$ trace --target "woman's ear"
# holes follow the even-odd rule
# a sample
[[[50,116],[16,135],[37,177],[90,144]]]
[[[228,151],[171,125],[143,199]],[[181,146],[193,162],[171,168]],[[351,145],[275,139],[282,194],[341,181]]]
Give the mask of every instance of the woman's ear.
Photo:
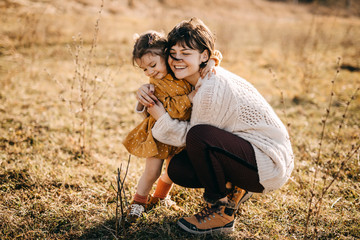
[[[208,50],[204,50],[201,54],[200,60],[202,61],[200,62],[207,62],[208,61],[210,57],[209,52]]]

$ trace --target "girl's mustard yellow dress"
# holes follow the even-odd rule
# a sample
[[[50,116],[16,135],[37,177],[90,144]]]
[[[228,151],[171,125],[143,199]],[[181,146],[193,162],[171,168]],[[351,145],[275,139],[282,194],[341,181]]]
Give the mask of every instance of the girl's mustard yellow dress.
[[[192,89],[191,85],[185,80],[176,80],[169,74],[161,80],[150,78],[150,83],[154,85],[155,89],[154,95],[161,101],[165,109],[171,117],[184,121],[186,121],[190,119],[192,105],[188,97],[188,95]],[[150,114],[136,127],[130,132],[124,140],[123,144],[128,151],[132,154],[139,157],[155,157],[161,159],[165,159],[168,157],[180,152],[183,148],[176,147],[165,144],[162,143],[153,138],[151,130],[156,121]]]

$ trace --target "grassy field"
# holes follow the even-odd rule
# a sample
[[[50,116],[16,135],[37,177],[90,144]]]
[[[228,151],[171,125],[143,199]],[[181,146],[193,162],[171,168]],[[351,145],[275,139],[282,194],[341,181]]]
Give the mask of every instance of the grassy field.
[[[144,1],[134,0],[131,7],[126,0],[106,0],[101,8],[101,1],[83,0],[48,1],[4,0],[0,4],[0,239],[305,239],[360,239],[360,155],[359,151],[360,137],[360,19],[353,14],[358,8],[356,2],[351,10],[311,5],[295,5],[260,0],[164,1],[150,0]],[[116,185],[117,168],[122,167],[121,178],[129,157],[121,142],[126,133],[141,120],[133,111],[136,101],[134,93],[141,84],[148,82],[142,72],[131,65],[131,55],[134,33],[140,33],[150,29],[168,31],[177,23],[193,16],[201,18],[217,36],[216,48],[224,54],[222,66],[247,79],[261,92],[288,126],[295,155],[295,167],[291,180],[281,189],[266,195],[258,194],[242,205],[237,214],[236,231],[230,236],[191,236],[177,227],[176,220],[180,217],[198,212],[202,190],[186,189],[176,186],[171,190],[171,196],[187,213],[175,212],[158,207],[150,211],[134,226],[116,230]],[[125,188],[128,199],[135,193],[137,181],[144,168],[143,159],[131,157]]]

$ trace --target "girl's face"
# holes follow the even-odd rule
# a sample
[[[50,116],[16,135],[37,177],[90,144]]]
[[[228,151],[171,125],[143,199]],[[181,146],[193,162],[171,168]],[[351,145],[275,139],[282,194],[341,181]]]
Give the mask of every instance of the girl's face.
[[[204,51],[201,53],[197,50],[192,49],[186,46],[184,47],[178,43],[172,47],[169,52],[170,54],[168,61],[169,65],[175,76],[179,79],[183,79],[187,80],[190,84],[195,85],[200,76],[200,64],[208,60],[208,51]]]
[[[158,55],[150,53],[148,53],[144,55],[139,59],[135,59],[136,64],[143,70],[146,76],[151,77],[155,79],[161,79],[163,78],[168,74],[164,58]]]

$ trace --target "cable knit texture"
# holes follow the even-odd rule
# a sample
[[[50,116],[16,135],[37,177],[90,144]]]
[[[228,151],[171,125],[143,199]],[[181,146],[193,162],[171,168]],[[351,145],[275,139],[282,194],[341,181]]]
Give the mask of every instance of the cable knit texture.
[[[220,67],[216,67],[216,74],[199,80],[196,86],[200,86],[193,100],[193,108],[190,122],[180,121],[176,119],[172,119],[167,113],[160,117],[152,129],[153,135],[159,141],[170,145],[179,146],[184,146],[188,130],[193,126],[199,124],[207,124],[215,126],[231,132],[248,141],[253,145],[255,152],[257,164],[259,172],[260,182],[265,188],[264,192],[268,192],[279,188],[287,182],[294,167],[294,158],[288,133],[285,127],[272,108],[256,89],[248,82],[242,78]]]

